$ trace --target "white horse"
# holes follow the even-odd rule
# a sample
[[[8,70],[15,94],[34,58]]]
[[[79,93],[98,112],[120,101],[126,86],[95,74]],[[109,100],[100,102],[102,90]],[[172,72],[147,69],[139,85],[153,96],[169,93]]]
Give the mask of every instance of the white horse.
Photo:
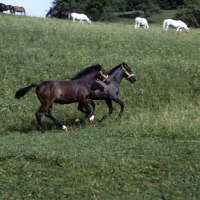
[[[190,29],[188,27],[183,21],[179,20],[166,19],[165,21],[164,19],[163,26],[163,30],[167,31],[169,26],[176,29],[176,33],[177,32],[183,28],[187,31],[186,32],[190,33]]]
[[[148,23],[146,19],[147,18],[143,18],[137,17],[135,19],[135,28],[139,28],[141,26],[145,26],[143,27],[148,29],[149,27]]]
[[[84,19],[85,20],[90,24],[91,24],[91,21],[85,14],[71,13],[69,15],[69,19],[70,17],[73,21],[74,23],[76,19],[77,20],[80,20],[79,23],[84,23]]]

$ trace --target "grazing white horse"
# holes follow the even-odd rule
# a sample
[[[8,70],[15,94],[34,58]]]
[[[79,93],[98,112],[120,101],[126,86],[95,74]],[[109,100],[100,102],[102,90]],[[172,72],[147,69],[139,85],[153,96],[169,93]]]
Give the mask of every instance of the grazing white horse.
[[[141,26],[145,26],[143,27],[148,29],[149,27],[148,23],[146,19],[147,18],[143,18],[137,17],[135,19],[135,28],[139,28]]]
[[[169,26],[176,29],[176,33],[177,32],[183,28],[187,31],[186,32],[190,33],[190,29],[188,27],[184,22],[180,20],[166,19],[165,21],[164,19],[163,26],[163,30],[167,31]]]
[[[71,13],[69,15],[69,19],[70,17],[73,21],[74,23],[75,21],[76,20],[80,20],[79,24],[80,23],[84,23],[84,19],[85,20],[90,24],[91,24],[91,21],[85,14]]]

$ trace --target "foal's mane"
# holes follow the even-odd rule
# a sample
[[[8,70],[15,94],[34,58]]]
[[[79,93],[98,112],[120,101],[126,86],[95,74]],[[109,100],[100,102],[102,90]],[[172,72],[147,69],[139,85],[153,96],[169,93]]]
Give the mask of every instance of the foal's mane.
[[[123,66],[126,65],[127,65],[127,64],[123,62],[124,63],[122,63],[115,67],[111,69],[108,73],[108,75],[112,74],[117,68],[121,67],[122,64]]]
[[[101,65],[97,64],[96,65],[90,66],[84,69],[73,77],[70,79],[73,80],[78,79],[83,76],[87,74],[92,70],[96,69],[100,70],[102,68]]]

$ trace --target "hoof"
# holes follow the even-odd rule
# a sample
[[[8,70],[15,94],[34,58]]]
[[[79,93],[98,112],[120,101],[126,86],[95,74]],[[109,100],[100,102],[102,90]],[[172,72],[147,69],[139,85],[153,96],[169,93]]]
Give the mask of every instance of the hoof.
[[[97,129],[99,126],[99,124],[95,123],[94,125]]]
[[[98,119],[99,122],[103,121],[102,120],[102,118]]]
[[[68,132],[68,130],[66,126],[64,125],[63,124],[62,129],[67,132]]]
[[[93,122],[95,117],[93,114],[89,119],[90,122]]]
[[[40,129],[41,133],[45,133],[45,130],[44,129]]]
[[[80,122],[80,120],[79,119],[75,119],[75,122]]]

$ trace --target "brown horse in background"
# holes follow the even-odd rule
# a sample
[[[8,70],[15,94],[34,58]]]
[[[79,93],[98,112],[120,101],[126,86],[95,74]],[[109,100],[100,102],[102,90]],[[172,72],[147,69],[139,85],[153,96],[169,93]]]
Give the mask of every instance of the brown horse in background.
[[[58,18],[58,16],[59,10],[53,10],[51,7],[50,10],[47,12],[46,16],[47,18],[50,14],[51,17],[55,17]]]
[[[57,16],[60,20],[61,19],[69,18],[70,11],[66,10],[59,10],[57,14]]]
[[[14,7],[11,5],[6,5],[4,4],[2,8],[0,4],[0,9],[2,9],[2,13],[4,11],[6,11],[10,10],[10,13],[14,13]]]
[[[5,4],[1,3],[0,4],[0,12],[3,12],[5,7]]]
[[[21,12],[21,16],[23,12],[25,16],[26,14],[25,9],[23,7],[13,6],[14,8],[14,13],[17,12]]]

